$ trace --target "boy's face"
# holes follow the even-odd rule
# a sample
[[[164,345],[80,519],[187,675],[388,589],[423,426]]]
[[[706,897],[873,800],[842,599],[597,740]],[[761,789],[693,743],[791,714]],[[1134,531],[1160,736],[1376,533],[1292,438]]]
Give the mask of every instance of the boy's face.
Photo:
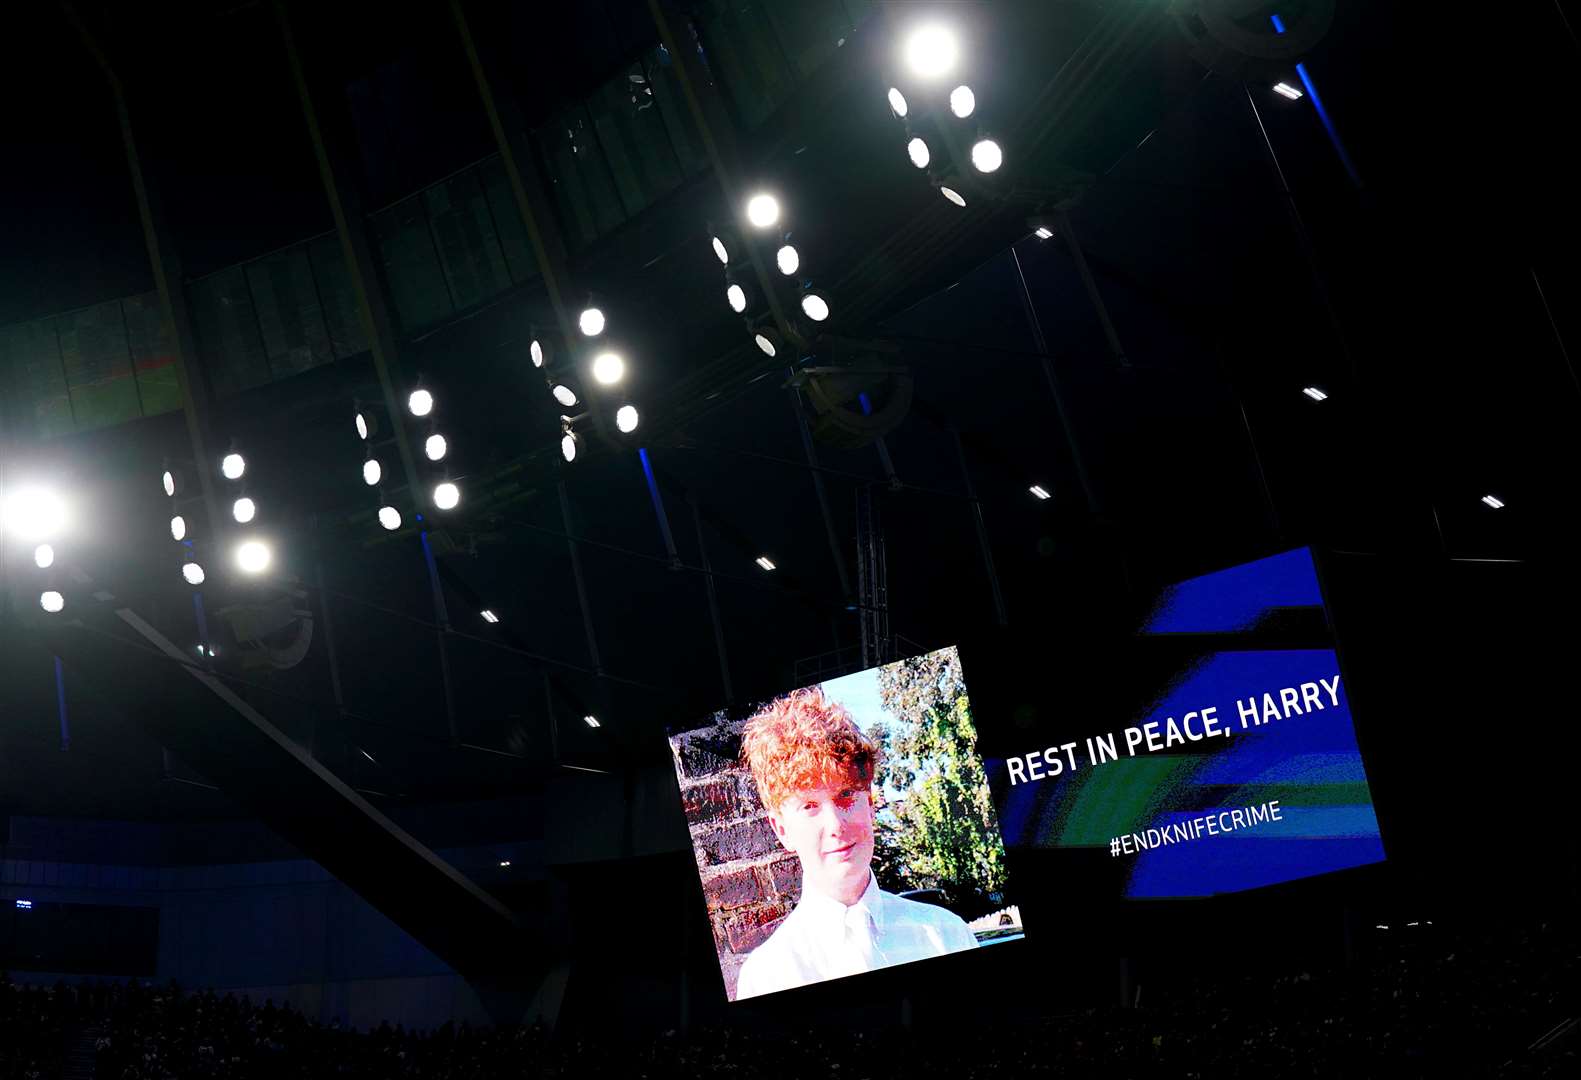
[[[855,902],[867,886],[874,848],[873,813],[869,791],[849,787],[811,789],[785,798],[769,818],[779,839],[802,862],[804,886],[849,905]]]

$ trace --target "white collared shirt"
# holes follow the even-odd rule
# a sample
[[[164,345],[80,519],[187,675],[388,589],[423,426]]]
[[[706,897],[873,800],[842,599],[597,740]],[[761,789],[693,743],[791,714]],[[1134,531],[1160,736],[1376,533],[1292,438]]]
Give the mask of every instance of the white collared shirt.
[[[735,996],[736,1000],[978,947],[976,938],[964,921],[948,910],[881,891],[870,870],[868,886],[855,904],[848,906],[803,887],[800,902],[769,939],[752,952],[741,969]],[[871,958],[865,957],[864,935],[871,933]]]

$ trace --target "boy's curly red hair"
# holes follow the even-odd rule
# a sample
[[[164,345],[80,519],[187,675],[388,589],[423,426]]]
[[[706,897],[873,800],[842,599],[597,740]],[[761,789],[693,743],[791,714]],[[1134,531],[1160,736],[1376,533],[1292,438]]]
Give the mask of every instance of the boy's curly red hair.
[[[742,758],[754,778],[763,806],[776,813],[787,796],[812,789],[849,787],[870,791],[880,759],[880,749],[864,735],[845,708],[825,697],[820,686],[789,693],[771,702],[749,720],[742,734]]]

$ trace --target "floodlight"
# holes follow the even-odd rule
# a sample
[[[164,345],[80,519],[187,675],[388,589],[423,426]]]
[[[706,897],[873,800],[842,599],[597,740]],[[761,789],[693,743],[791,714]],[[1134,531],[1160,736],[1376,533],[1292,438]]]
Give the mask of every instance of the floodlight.
[[[568,429],[563,433],[560,446],[563,459],[567,462],[573,462],[577,455],[579,447],[579,438],[574,432]]]
[[[781,273],[787,276],[792,276],[796,274],[799,268],[799,255],[796,248],[789,244],[785,244],[776,251],[776,264]]]
[[[376,486],[382,478],[382,466],[376,458],[367,458],[362,468],[362,475],[365,483],[369,486]]]
[[[582,311],[579,317],[579,327],[584,336],[595,337],[602,333],[605,327],[605,316],[599,308],[590,306]]]
[[[380,525],[388,531],[393,531],[401,527],[402,521],[401,513],[393,506],[385,505],[380,508],[377,517]]]
[[[165,470],[162,476],[162,482],[164,490],[167,496],[174,497],[176,493],[178,485],[176,474],[170,470]]]
[[[716,235],[712,237],[712,245],[714,252],[722,265],[729,265],[730,259],[730,255],[729,251],[721,237]]]
[[[1302,91],[1284,82],[1279,82],[1272,88],[1275,92],[1291,100],[1298,100],[1305,95]]]
[[[435,433],[428,436],[424,444],[424,453],[429,460],[437,462],[444,458],[448,450],[448,442],[442,434]]]
[[[58,613],[63,609],[64,599],[61,593],[55,590],[48,590],[41,593],[40,604],[43,610],[49,613]]]
[[[48,544],[41,544],[35,549],[34,560],[37,567],[41,569],[48,569],[55,562],[55,553],[53,547]]]
[[[1496,496],[1489,494],[1484,496],[1479,500],[1491,508],[1496,509],[1502,508],[1506,505],[1504,501]]]
[[[205,580],[206,575],[201,565],[195,562],[185,562],[181,568],[182,576],[187,583],[194,586],[201,585]]]
[[[592,371],[595,381],[603,385],[612,385],[618,383],[625,375],[625,364],[623,359],[619,354],[612,352],[606,352],[597,356],[594,360]]]
[[[804,313],[809,318],[816,322],[826,321],[830,314],[830,309],[828,303],[820,294],[813,292],[808,292],[801,299],[801,307]]]
[[[1045,501],[1051,499],[1051,493],[1046,489],[1040,485],[1034,484],[1029,489],[1030,493],[1040,500]]]
[[[226,455],[221,462],[221,473],[227,480],[239,480],[245,472],[246,465],[243,457],[238,453],[233,452]]]
[[[964,119],[970,116],[975,110],[975,95],[969,86],[959,85],[951,92],[949,98],[949,104],[951,111],[956,117]]]
[[[966,201],[963,196],[953,189],[949,187],[940,185],[938,190],[947,200],[960,207],[966,207]]]
[[[43,488],[30,487],[18,490],[6,500],[3,510],[4,525],[9,531],[22,540],[37,541],[50,538],[62,532],[66,522],[66,511],[63,502],[54,492]]]
[[[765,328],[754,333],[754,343],[764,354],[772,358],[776,356],[780,347],[778,336],[772,329]]]
[[[237,566],[245,573],[256,574],[263,572],[269,565],[272,559],[272,552],[267,544],[256,540],[250,540],[241,544],[236,551]]]
[[[973,145],[971,152],[971,158],[974,168],[983,173],[991,173],[999,169],[1003,161],[1002,151],[998,143],[991,139],[986,138],[980,140]]]
[[[780,208],[777,198],[766,193],[760,193],[751,197],[747,205],[746,211],[749,222],[757,228],[769,228],[779,220]]]
[[[1315,386],[1308,386],[1303,388],[1302,392],[1314,401],[1320,402],[1327,399],[1329,395],[1321,389]]]
[[[908,105],[904,96],[897,88],[891,87],[888,91],[888,101],[892,110],[897,117],[905,118],[908,111]]]
[[[541,368],[545,365],[547,354],[546,348],[540,340],[535,338],[530,342],[529,349],[530,358],[534,367]]]
[[[954,67],[958,53],[958,42],[952,31],[940,25],[928,25],[915,30],[905,43],[904,53],[907,64],[914,73],[925,78],[931,78],[948,73]]]
[[[556,384],[552,389],[552,393],[557,402],[566,407],[574,407],[578,401],[577,394],[564,384]]]
[[[732,310],[738,314],[744,313],[748,305],[748,299],[745,289],[739,283],[731,283],[727,288],[727,301]]]
[[[366,441],[372,436],[378,433],[379,427],[377,416],[368,412],[358,411],[355,418],[355,426],[360,439]]]
[[[1046,226],[1039,226],[1034,231],[1034,235],[1041,239],[1045,240],[1050,238],[1054,235],[1053,231]]]
[[[500,620],[496,613],[489,609],[485,609],[480,612],[481,617],[487,622],[491,624],[497,624]],[[507,862],[500,865],[509,865]]]
[[[432,496],[434,505],[441,510],[452,510],[459,504],[460,493],[458,488],[452,481],[443,481],[434,487]]]
[[[181,541],[185,539],[187,532],[187,527],[184,518],[180,515],[176,515],[171,518],[170,525],[170,531],[173,539],[177,541]]]
[[[756,564],[766,571],[773,571],[777,569],[776,565],[770,558],[766,556],[760,556],[755,559]]]
[[[907,153],[913,165],[920,169],[926,168],[931,160],[931,154],[925,141],[919,137],[914,137],[907,143]]]
[[[427,389],[417,389],[410,394],[408,400],[408,408],[412,415],[416,417],[426,416],[433,410],[434,400],[432,395]]]
[[[623,433],[630,433],[637,428],[639,421],[638,411],[634,406],[628,404],[619,408],[615,415],[616,427]]]
[[[598,728],[602,726],[594,715],[588,714],[583,717],[584,723],[591,728]]]
[[[234,501],[232,511],[234,520],[239,523],[245,524],[253,520],[256,514],[256,505],[252,499],[244,496]]]

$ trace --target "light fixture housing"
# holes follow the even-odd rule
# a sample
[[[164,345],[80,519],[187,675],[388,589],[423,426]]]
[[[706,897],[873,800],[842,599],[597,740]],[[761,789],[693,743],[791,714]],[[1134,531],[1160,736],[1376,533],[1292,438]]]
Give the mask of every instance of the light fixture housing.
[[[246,467],[245,460],[241,454],[236,452],[230,452],[223,457],[220,465],[222,474],[226,479],[234,481],[239,479],[244,475]]]
[[[758,556],[754,561],[759,567],[766,571],[773,571],[777,569],[776,564],[766,555]]]
[[[908,110],[907,100],[898,88],[892,87],[888,89],[887,98],[890,107],[895,116],[902,118],[906,117]]]
[[[411,415],[421,418],[428,415],[432,412],[434,405],[434,399],[432,393],[426,389],[420,388],[409,393],[407,405]]]
[[[549,357],[549,348],[540,338],[533,338],[529,345],[530,360],[535,368],[543,368]]]
[[[964,119],[970,117],[975,110],[975,95],[969,86],[963,84],[956,87],[949,95],[949,106],[952,113],[958,118]]]
[[[1003,152],[999,144],[993,138],[981,138],[971,147],[971,158],[973,166],[980,172],[987,174],[997,171],[1003,163]]]
[[[784,276],[794,276],[799,269],[799,253],[795,247],[788,243],[781,246],[776,253],[776,266]]]
[[[574,391],[564,384],[557,384],[552,387],[552,394],[557,402],[563,406],[568,408],[576,406],[578,402],[578,398]]]
[[[907,65],[913,73],[927,79],[935,78],[949,73],[954,67],[958,58],[959,44],[955,34],[945,26],[937,24],[928,24],[919,27],[910,34],[904,43],[903,54]]]
[[[377,417],[373,413],[362,410],[358,410],[355,416],[355,426],[360,439],[366,441],[378,433],[379,427]]]
[[[593,714],[588,714],[583,717],[584,723],[591,728],[600,728],[601,724],[597,718]]]
[[[592,372],[594,380],[602,385],[613,385],[621,381],[625,373],[625,363],[622,357],[617,353],[610,351],[599,354],[593,361]]]
[[[394,531],[401,527],[402,521],[401,513],[394,506],[384,505],[378,511],[377,517],[380,525],[387,531]]]
[[[727,286],[726,295],[727,302],[733,311],[738,314],[746,313],[749,303],[748,295],[744,286],[739,283],[732,282]]]
[[[233,502],[232,512],[234,520],[238,523],[243,524],[251,522],[256,515],[257,510],[255,502],[249,497],[243,496]]]
[[[927,143],[920,137],[913,137],[907,144],[907,153],[911,162],[916,168],[925,169],[931,161],[931,154]]]
[[[181,571],[184,579],[189,585],[197,586],[204,583],[206,576],[202,566],[195,562],[190,561],[183,564]]]
[[[185,539],[187,534],[187,527],[184,517],[180,515],[176,515],[171,518],[170,525],[170,532],[173,539],[177,541],[181,541]]]
[[[452,510],[459,504],[460,496],[459,488],[451,481],[446,480],[441,482],[434,487],[432,494],[433,503],[440,510]]]
[[[1275,92],[1290,100],[1298,100],[1305,96],[1302,90],[1294,87],[1282,81],[1272,87]]]
[[[272,560],[272,553],[268,545],[258,540],[248,540],[239,545],[236,551],[237,567],[247,574],[258,574],[267,569]]]
[[[1034,231],[1034,235],[1040,239],[1045,240],[1052,238],[1054,233],[1049,227],[1040,225]]]
[[[362,474],[365,484],[371,487],[378,485],[382,477],[382,467],[378,459],[370,457],[363,462]]]
[[[480,613],[481,617],[487,622],[491,624],[498,624],[500,620],[497,614],[490,609],[483,609]]]
[[[1040,500],[1045,501],[1051,499],[1051,493],[1041,485],[1035,484],[1029,487],[1030,493]]]
[[[722,237],[718,235],[711,236],[711,245],[716,256],[722,265],[728,266],[730,262],[730,251]]]
[[[1487,494],[1481,497],[1481,502],[1493,509],[1499,509],[1504,508],[1506,504],[1503,500],[1496,496],[1491,494]]]
[[[606,322],[604,314],[598,307],[590,305],[580,313],[578,321],[579,328],[583,335],[589,337],[595,337],[602,333],[605,328]]]
[[[1320,402],[1325,400],[1330,396],[1320,388],[1315,386],[1308,386],[1303,388],[1302,393],[1314,401]]]
[[[437,433],[432,433],[424,440],[424,455],[431,461],[437,462],[443,459],[448,451],[448,444],[444,435]]]
[[[615,423],[620,432],[628,434],[636,430],[639,423],[639,417],[638,410],[632,405],[628,404],[620,407],[615,414]]]
[[[52,614],[60,612],[64,606],[64,599],[61,593],[55,590],[46,590],[40,594],[40,606],[44,611]]]
[[[817,292],[809,291],[801,297],[800,305],[804,314],[815,322],[822,322],[828,319],[830,315],[830,308],[825,298]]]
[[[780,206],[778,201],[773,195],[766,193],[757,193],[750,198],[746,207],[746,215],[749,222],[755,227],[761,229],[770,228],[778,222],[780,217]]]
[[[174,470],[166,469],[162,475],[162,486],[167,496],[171,497],[175,497],[180,487],[180,480]]]
[[[34,563],[40,569],[47,569],[53,565],[55,560],[55,553],[53,547],[48,543],[38,545],[34,552]]]
[[[567,428],[563,431],[560,443],[560,447],[563,460],[568,463],[573,462],[576,458],[579,448],[580,439],[573,430]]]
[[[938,189],[943,197],[952,203],[959,207],[966,207],[966,199],[954,189],[944,185],[939,185]]]

